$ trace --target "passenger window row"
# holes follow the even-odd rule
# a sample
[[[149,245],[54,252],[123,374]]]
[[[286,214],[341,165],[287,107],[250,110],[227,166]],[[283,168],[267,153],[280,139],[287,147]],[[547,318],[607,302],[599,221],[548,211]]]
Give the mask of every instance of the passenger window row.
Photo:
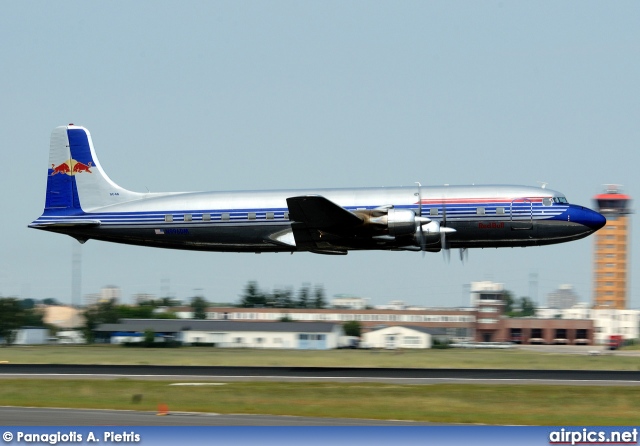
[[[247,213],[245,218],[248,220],[255,220],[260,219],[271,220],[280,219],[289,220],[289,212],[284,212],[281,217],[277,217],[275,212],[270,211],[265,213],[263,217],[259,218],[260,213],[252,212]],[[194,219],[192,214],[166,214],[164,218],[164,222],[170,223],[176,221],[180,221],[180,217],[182,217],[182,221],[187,222],[192,222]],[[208,222],[216,219],[209,213],[203,213],[201,219],[202,222]],[[231,221],[231,213],[221,213],[219,220],[222,221]],[[240,217],[242,220],[242,215]]]

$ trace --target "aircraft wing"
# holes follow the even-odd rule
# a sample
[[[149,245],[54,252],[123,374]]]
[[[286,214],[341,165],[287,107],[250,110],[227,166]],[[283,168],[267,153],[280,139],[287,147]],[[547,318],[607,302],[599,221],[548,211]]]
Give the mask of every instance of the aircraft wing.
[[[349,211],[334,203],[324,197],[317,195],[305,196],[292,197],[287,199],[290,220],[297,222],[303,223],[310,229],[317,229],[329,231],[336,230],[340,232],[346,229],[351,229],[363,223],[362,219]]]
[[[305,248],[313,252],[325,254],[346,254],[346,250],[338,249],[331,243],[327,239],[323,240],[323,235],[328,234],[342,236],[355,232],[356,228],[363,224],[363,219],[322,196],[314,195],[291,197],[286,200],[289,210],[289,217],[292,222],[292,229],[296,247]]]

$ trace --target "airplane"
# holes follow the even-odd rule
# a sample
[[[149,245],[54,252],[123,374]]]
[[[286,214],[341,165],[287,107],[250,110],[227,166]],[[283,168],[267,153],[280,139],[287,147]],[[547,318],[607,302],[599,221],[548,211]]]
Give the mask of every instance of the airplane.
[[[84,127],[71,124],[55,128],[51,135],[44,213],[28,227],[68,235],[83,243],[90,239],[151,247],[224,252],[307,252],[342,256],[352,250],[390,250],[449,253],[452,248],[460,249],[460,257],[464,260],[470,248],[524,247],[561,243],[585,238],[605,225],[606,218],[596,211],[570,203],[562,193],[542,187],[505,185],[423,186],[417,182],[415,186],[329,189],[147,193],[129,191],[115,184],[106,174],[97,158],[89,131]]]

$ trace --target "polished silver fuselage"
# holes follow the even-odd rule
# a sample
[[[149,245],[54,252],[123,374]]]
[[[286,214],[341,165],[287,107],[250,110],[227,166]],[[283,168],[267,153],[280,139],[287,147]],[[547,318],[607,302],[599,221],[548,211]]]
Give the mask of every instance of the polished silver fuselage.
[[[84,210],[80,215],[43,216],[35,222],[35,227],[68,234],[82,241],[90,239],[157,247],[194,250],[247,252],[310,251],[329,253],[341,253],[351,250],[373,249],[382,250],[415,250],[438,251],[443,247],[442,236],[432,236],[422,248],[414,233],[391,237],[384,230],[373,232],[364,227],[354,232],[318,230],[320,234],[315,246],[295,244],[295,237],[285,237],[292,225],[286,198],[304,196],[321,196],[352,213],[365,216],[373,210],[389,208],[410,210],[455,231],[446,235],[449,248],[476,248],[544,245],[574,240],[587,236],[596,229],[588,223],[598,214],[583,207],[556,202],[561,193],[543,188],[520,186],[489,185],[485,186],[394,187],[341,189],[325,189],[147,194],[136,200],[104,207]],[[97,224],[76,224],[81,220],[91,221]],[[73,223],[65,227],[65,219]],[[46,225],[53,220],[56,224]],[[589,221],[583,221],[586,214]]]

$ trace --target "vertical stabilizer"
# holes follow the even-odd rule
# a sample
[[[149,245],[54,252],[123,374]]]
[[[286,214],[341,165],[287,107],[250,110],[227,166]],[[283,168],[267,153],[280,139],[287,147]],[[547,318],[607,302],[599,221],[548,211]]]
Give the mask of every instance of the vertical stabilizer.
[[[129,191],[118,186],[106,175],[99,162],[94,149],[89,131],[83,127],[71,125],[54,128],[51,135],[49,163],[45,208],[45,212],[48,211],[77,214],[106,206],[142,198],[143,194]]]

